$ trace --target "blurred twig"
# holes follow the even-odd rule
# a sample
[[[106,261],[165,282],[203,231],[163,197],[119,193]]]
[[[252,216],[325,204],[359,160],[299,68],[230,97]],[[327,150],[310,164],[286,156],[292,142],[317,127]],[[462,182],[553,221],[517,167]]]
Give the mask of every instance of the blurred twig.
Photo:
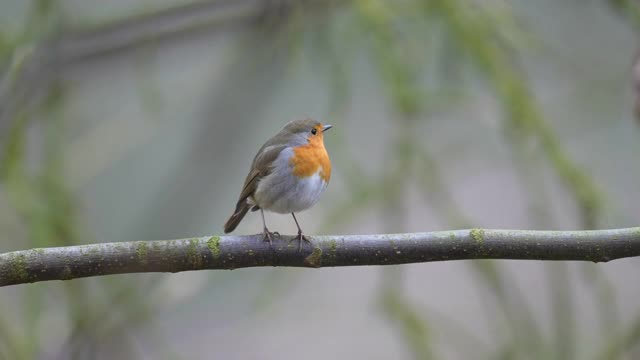
[[[52,82],[66,69],[80,62],[95,58],[100,58],[119,51],[127,50],[150,41],[157,41],[174,38],[190,32],[205,30],[217,26],[244,25],[264,21],[265,18],[272,18],[273,9],[287,8],[297,3],[303,3],[307,6],[329,6],[338,0],[311,1],[275,0],[270,1],[250,0],[198,1],[128,18],[89,29],[61,29],[55,34],[42,39],[27,39],[14,51],[11,62],[7,69],[0,69],[0,134],[4,133],[3,129],[10,125],[17,112],[26,105],[38,102],[42,94],[46,94]]]
[[[597,221],[602,211],[604,200],[600,189],[586,171],[573,160],[565,150],[554,130],[546,120],[536,103],[521,71],[518,69],[512,49],[505,49],[504,44],[497,40],[498,36],[483,8],[479,6],[471,6],[466,2],[455,0],[439,0],[425,3],[426,12],[435,11],[451,21],[447,22],[448,34],[469,56],[478,68],[485,74],[490,85],[501,99],[507,121],[504,126],[520,141],[527,139],[535,141],[540,147],[550,165],[575,198],[581,216],[581,228],[597,228]]]
[[[640,3],[636,0],[606,0],[610,7],[619,12],[623,16],[628,17],[635,26],[640,26]]]
[[[426,360],[435,358],[431,346],[432,342],[431,337],[431,332],[425,321],[424,322],[416,307],[408,302],[409,300],[403,291],[401,291],[393,286],[386,286],[381,289],[380,300],[380,305],[391,322],[400,324],[398,327],[401,332],[403,338],[413,352],[416,359],[421,359]],[[391,275],[391,280],[398,282],[395,275],[386,273],[385,275]]]
[[[476,261],[472,263],[475,275],[482,281],[479,285],[491,298],[496,308],[506,321],[508,342],[504,346],[498,358],[529,358],[534,359],[543,358],[543,343],[540,329],[532,314],[532,310],[521,292],[515,284],[515,280],[505,268],[492,261]],[[491,325],[496,324],[496,319],[489,319]]]
[[[555,333],[553,337],[555,349],[554,354],[556,359],[560,360],[565,359],[572,359],[576,358],[575,354],[576,344],[576,323],[573,294],[570,285],[569,269],[567,264],[563,263],[559,263],[552,266],[547,267],[548,281],[551,299],[550,303],[555,324],[553,327]]]

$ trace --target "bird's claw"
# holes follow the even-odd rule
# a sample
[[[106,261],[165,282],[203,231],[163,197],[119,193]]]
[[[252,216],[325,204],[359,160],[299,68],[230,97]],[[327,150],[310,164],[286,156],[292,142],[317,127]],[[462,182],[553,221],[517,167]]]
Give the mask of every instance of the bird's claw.
[[[269,242],[269,245],[272,246],[272,241],[274,236],[280,236],[280,233],[278,232],[271,232],[265,227],[263,231],[264,236],[263,240]]]
[[[292,238],[289,242],[293,241],[294,240],[298,240],[299,244],[298,248],[298,252],[302,251],[301,250],[301,245],[303,241],[310,243],[310,240],[300,231],[298,231],[298,235],[297,236]]]

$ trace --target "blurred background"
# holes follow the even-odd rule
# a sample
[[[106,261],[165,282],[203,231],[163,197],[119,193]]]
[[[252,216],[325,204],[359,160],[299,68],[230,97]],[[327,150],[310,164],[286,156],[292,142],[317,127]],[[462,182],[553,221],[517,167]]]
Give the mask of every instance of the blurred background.
[[[294,1],[0,0],[0,252],[37,247],[120,241],[182,238],[221,233],[256,150],[289,120],[310,116],[335,127],[325,138],[334,167],[331,185],[317,206],[297,217],[307,234],[342,234],[427,231],[475,227],[522,229],[597,229],[640,225],[640,127],[634,116],[633,64],[640,21],[640,3],[634,0],[475,0],[302,0]],[[640,359],[640,259],[624,259],[605,264],[521,261],[460,261],[389,267],[306,269],[260,268],[224,271],[124,275],[8,287],[0,291],[0,359],[316,359],[339,358],[402,359]],[[295,233],[291,217],[267,213],[271,230]],[[235,233],[257,233],[262,229],[259,215],[251,213]]]

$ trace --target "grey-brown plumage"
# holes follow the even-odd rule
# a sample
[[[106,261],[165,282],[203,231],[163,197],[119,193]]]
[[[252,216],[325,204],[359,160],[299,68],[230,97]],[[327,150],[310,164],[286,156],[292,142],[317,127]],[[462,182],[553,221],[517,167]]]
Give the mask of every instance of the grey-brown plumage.
[[[310,130],[322,124],[318,121],[311,119],[304,119],[302,120],[295,120],[288,123],[273,137],[266,142],[259,150],[254,158],[238,199],[235,210],[224,226],[224,233],[232,232],[238,225],[250,209],[255,211],[260,209],[259,205],[252,204],[249,200],[253,200],[253,196],[261,180],[267,176],[272,172],[274,162],[285,148],[298,146],[308,143],[308,137]]]

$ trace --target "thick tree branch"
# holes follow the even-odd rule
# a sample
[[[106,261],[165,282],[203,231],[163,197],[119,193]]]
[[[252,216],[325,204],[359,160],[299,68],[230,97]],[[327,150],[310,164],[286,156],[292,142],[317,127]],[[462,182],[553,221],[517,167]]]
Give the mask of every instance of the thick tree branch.
[[[289,242],[293,237],[285,236],[275,241],[272,246],[262,240],[262,235],[240,236],[215,236],[175,240],[126,242],[25,250],[0,254],[0,286],[51,280],[62,280],[103,275],[146,272],[176,272],[207,269],[231,269],[264,266],[317,267],[400,264],[452,260],[475,259],[574,260],[601,262],[628,257],[640,256],[640,227],[636,228],[590,231],[548,231],[488,230],[480,229],[404,234],[330,236],[311,237],[311,244],[304,244],[299,252],[297,241]]]

